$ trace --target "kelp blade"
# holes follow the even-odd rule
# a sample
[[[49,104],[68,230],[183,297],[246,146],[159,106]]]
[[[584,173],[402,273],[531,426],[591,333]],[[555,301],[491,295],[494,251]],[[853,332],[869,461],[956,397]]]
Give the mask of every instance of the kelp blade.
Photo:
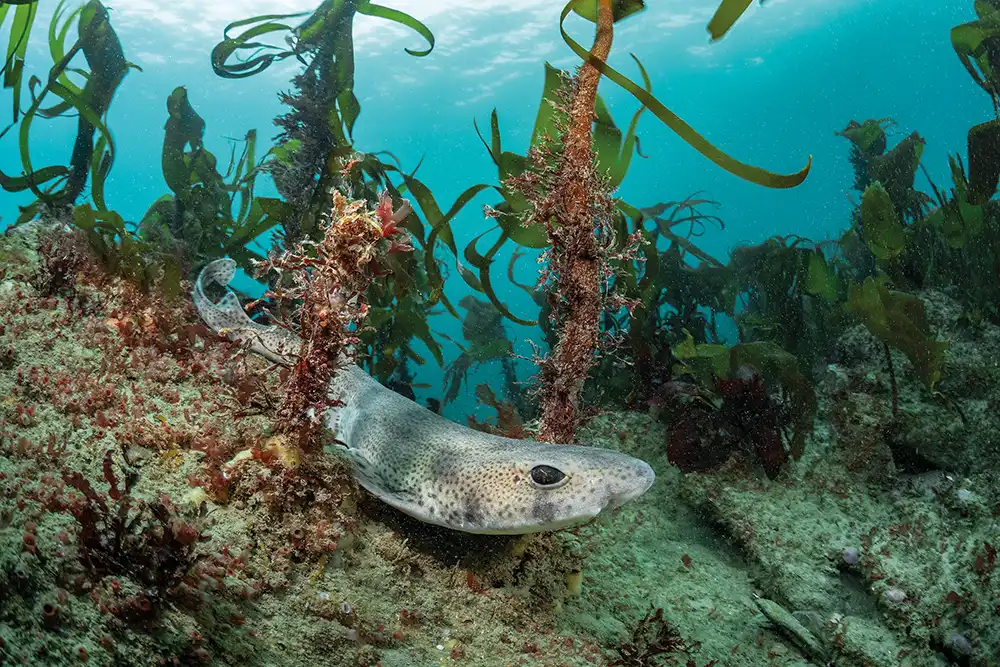
[[[569,36],[564,25],[565,19],[579,0],[571,0],[563,9],[560,19],[560,31],[565,42],[581,59],[592,64],[606,77],[611,80],[631,94],[644,105],[683,140],[704,156],[728,172],[752,183],[778,189],[795,187],[802,183],[811,169],[812,156],[809,156],[807,165],[798,172],[786,175],[773,172],[738,161],[716,147],[649,93],[628,78],[599,59],[592,59],[588,50],[583,47]]]
[[[754,0],[723,0],[708,24],[707,29],[710,35],[711,40],[715,41],[722,38],[733,26],[738,19],[743,15]]]

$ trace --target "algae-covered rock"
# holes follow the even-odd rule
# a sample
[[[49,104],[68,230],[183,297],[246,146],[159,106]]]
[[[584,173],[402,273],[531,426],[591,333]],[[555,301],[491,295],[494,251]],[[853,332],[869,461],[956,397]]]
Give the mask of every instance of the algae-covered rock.
[[[783,637],[793,650],[843,666],[925,667],[952,664],[992,666],[1000,648],[994,613],[997,594],[995,516],[1000,510],[1000,486],[996,485],[1000,454],[994,439],[1000,423],[990,406],[996,404],[1000,382],[1000,328],[984,323],[970,324],[958,303],[942,292],[927,291],[913,296],[921,302],[927,331],[953,342],[932,393],[901,351],[891,349],[892,376],[883,343],[861,324],[849,329],[838,339],[833,360],[816,384],[819,407],[816,427],[802,459],[792,465],[789,475],[770,481],[731,467],[708,474],[686,474],[681,481],[681,497],[703,515],[727,543],[734,545],[773,619],[765,631]],[[893,410],[893,375],[899,403]]]
[[[46,443],[50,433],[66,438],[67,448],[33,449],[0,432],[0,510],[5,540],[0,555],[0,637],[12,659],[42,666],[76,660],[73,651],[84,646],[91,664],[122,666],[153,659],[280,667],[326,664],[332,654],[342,664],[604,665],[629,655],[643,619],[661,618],[680,643],[670,659],[751,667],[773,663],[805,667],[826,656],[837,666],[926,667],[961,649],[969,665],[980,665],[1000,647],[988,601],[999,593],[988,573],[996,540],[989,528],[1000,501],[996,477],[981,470],[990,460],[983,442],[998,427],[988,406],[998,399],[996,371],[988,357],[1000,358],[1000,329],[966,323],[956,303],[941,293],[921,293],[928,329],[955,342],[936,387],[948,400],[933,397],[900,352],[892,351],[901,413],[893,417],[890,385],[881,342],[859,324],[838,343],[838,357],[817,384],[818,419],[802,456],[772,481],[732,465],[711,473],[683,475],[666,462],[666,426],[646,414],[602,414],[582,429],[581,439],[649,460],[658,481],[647,493],[600,522],[565,532],[519,538],[462,535],[424,525],[355,492],[335,463],[284,458],[268,437],[269,417],[245,385],[268,386],[264,363],[240,370],[218,340],[161,335],[193,314],[161,312],[113,280],[86,314],[71,313],[62,299],[38,309],[3,301],[11,327],[0,339],[17,347],[13,365],[0,368],[0,393],[15,400],[0,407],[5,419],[19,418],[16,401],[36,402],[36,418],[18,432],[33,443]],[[64,574],[78,566],[73,541],[78,519],[57,508],[35,519],[17,510],[19,500],[36,513],[45,478],[76,469],[105,491],[102,462],[120,439],[135,470],[137,500],[190,497],[214,507],[199,551],[212,569],[201,570],[204,597],[177,598],[149,628],[130,625],[98,606],[137,591],[140,583],[128,575],[96,582],[97,593],[66,586]],[[961,451],[967,474],[912,476],[897,463],[896,441],[906,441],[935,467]],[[41,406],[45,383],[17,381],[33,367],[54,375],[70,395]],[[68,622],[54,635],[38,610],[50,599],[64,599]],[[115,401],[79,384],[103,368]],[[36,298],[26,275],[9,278],[8,294]],[[33,523],[40,558],[25,555],[23,534]],[[228,476],[208,478],[213,460]],[[762,614],[756,595],[772,601]],[[43,641],[51,659],[36,658]]]
[[[929,378],[926,370],[920,374],[904,355],[894,349],[890,351],[894,371],[891,375],[882,342],[862,327],[851,328],[836,342],[835,355],[849,389],[838,400],[853,413],[862,405],[872,424],[869,434],[878,433],[891,448],[896,464],[909,471],[933,469],[961,472],[986,469],[1000,462],[1000,413],[990,407],[1000,398],[1000,364],[1000,328],[986,322],[970,325],[958,302],[939,291],[926,291],[915,295],[921,305],[925,345],[943,348],[928,336],[949,340],[946,353],[940,356],[934,367],[939,378],[932,391],[917,378]],[[898,393],[898,414],[891,414],[893,382]]]

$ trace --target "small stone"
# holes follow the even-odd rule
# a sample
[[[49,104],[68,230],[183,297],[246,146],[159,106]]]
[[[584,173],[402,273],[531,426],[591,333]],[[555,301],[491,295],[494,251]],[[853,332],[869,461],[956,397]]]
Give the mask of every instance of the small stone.
[[[967,656],[972,655],[974,649],[970,640],[963,634],[955,633],[949,639],[949,644],[955,653],[961,656]]]
[[[894,587],[886,590],[883,595],[885,601],[894,604],[899,604],[906,601],[907,597],[906,592],[899,588]]]

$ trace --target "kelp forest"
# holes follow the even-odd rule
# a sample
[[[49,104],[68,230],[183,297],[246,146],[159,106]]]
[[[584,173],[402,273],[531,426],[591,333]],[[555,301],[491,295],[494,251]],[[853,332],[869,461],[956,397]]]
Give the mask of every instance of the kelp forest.
[[[0,0],[2,192],[20,203],[0,238],[0,665],[671,665],[993,666],[1000,664],[1000,583],[996,574],[1000,506],[1000,204],[1000,0],[968,1],[968,21],[939,36],[953,50],[953,73],[982,92],[982,119],[941,165],[925,163],[925,138],[865,109],[833,128],[853,173],[850,214],[834,237],[776,236],[713,254],[704,241],[726,232],[723,187],[622,198],[635,160],[671,162],[676,156],[642,137],[646,126],[664,126],[718,172],[763,188],[792,190],[818,175],[809,154],[783,156],[801,168],[783,174],[668,109],[649,74],[664,65],[632,53],[627,72],[610,66],[620,30],[658,31],[645,0],[568,0],[550,29],[576,62],[568,72],[539,58],[540,95],[528,144],[510,141],[502,97],[488,116],[470,107],[467,132],[496,173],[492,182],[466,182],[446,201],[388,146],[354,141],[367,82],[356,76],[355,23],[360,17],[407,30],[406,59],[430,59],[441,44],[420,16],[364,0],[325,0],[306,13],[249,16],[225,26],[203,54],[217,77],[250,87],[279,65],[295,65],[279,96],[282,111],[267,130],[208,126],[196,107],[202,92],[178,84],[164,101],[147,159],[159,163],[161,194],[133,221],[107,191],[121,157],[109,112],[143,73],[102,0]],[[469,530],[424,516],[391,476],[417,458],[338,459],[348,423],[361,436],[393,418],[333,395],[346,366],[356,366],[384,388],[477,433],[451,455],[463,476],[478,465],[528,456],[510,440],[601,448],[646,462],[657,481],[568,529]],[[768,4],[749,16],[752,0],[723,0],[705,25],[710,43],[770,21]],[[556,487],[566,477],[611,474],[588,458],[560,468],[529,464],[531,485]],[[197,303],[211,276],[245,276],[214,304],[227,318],[212,322]],[[441,485],[445,456],[400,476]],[[73,144],[45,150],[51,122],[74,124]],[[238,133],[227,155],[210,152],[205,137]],[[394,432],[418,450],[420,418]],[[485,511],[456,497],[465,521]],[[463,415],[464,396],[482,410]]]

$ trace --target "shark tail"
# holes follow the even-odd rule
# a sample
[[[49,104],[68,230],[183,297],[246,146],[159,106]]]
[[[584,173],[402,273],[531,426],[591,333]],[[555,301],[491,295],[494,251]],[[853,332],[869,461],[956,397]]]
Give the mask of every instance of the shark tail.
[[[206,293],[205,287],[213,282],[225,288],[235,276],[236,262],[228,257],[213,261],[203,268],[195,282],[192,295],[195,306],[201,318],[212,330],[233,340],[248,343],[251,350],[277,363],[292,364],[302,343],[295,335],[283,328],[274,325],[266,326],[251,320],[244,311],[235,293],[228,289],[219,301],[213,302]]]

